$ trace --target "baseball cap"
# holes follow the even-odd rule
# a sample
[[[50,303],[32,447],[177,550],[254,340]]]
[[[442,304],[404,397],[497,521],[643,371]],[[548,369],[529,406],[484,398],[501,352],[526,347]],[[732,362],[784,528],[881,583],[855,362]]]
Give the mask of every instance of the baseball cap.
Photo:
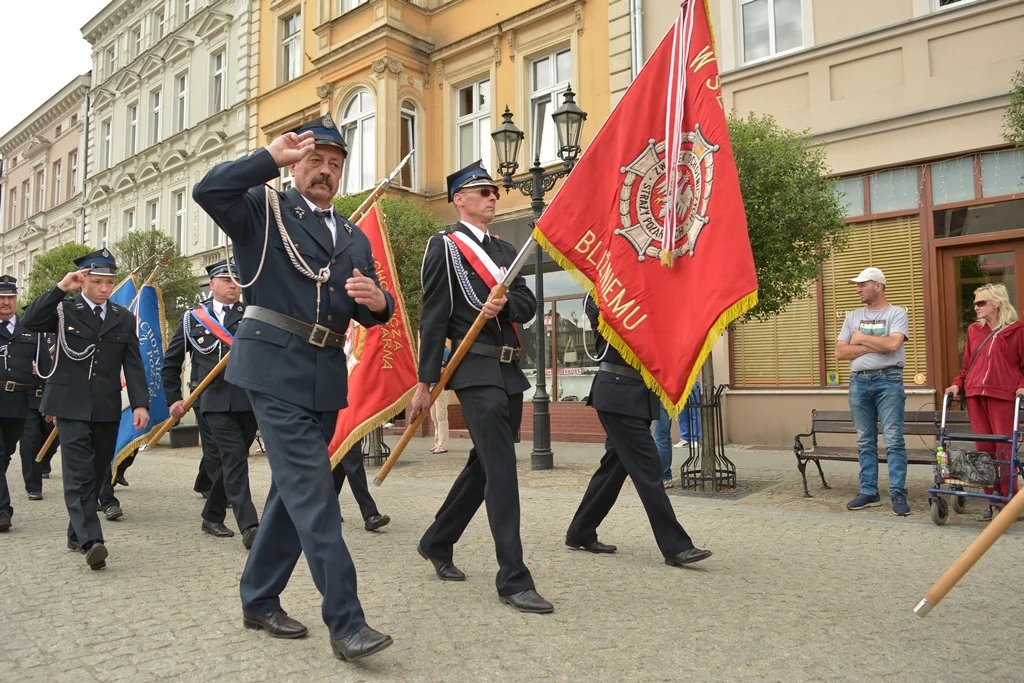
[[[874,267],[870,267],[861,271],[857,277],[850,280],[851,283],[859,283],[871,281],[886,285],[886,279],[883,273],[880,269]]]

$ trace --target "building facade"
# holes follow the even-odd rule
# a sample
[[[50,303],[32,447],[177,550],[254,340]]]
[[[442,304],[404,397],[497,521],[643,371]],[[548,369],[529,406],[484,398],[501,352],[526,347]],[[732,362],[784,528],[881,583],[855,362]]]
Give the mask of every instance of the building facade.
[[[83,135],[90,78],[87,74],[75,78],[32,113],[0,138],[0,155],[3,159],[3,172],[0,176],[0,194],[3,198],[0,240],[0,272],[17,278],[23,297],[28,287],[27,277],[37,256],[66,243],[80,241],[83,223],[82,190],[86,159]]]
[[[214,163],[244,155],[247,149],[247,97],[249,41],[249,3],[244,0],[113,0],[81,29],[84,37],[92,45],[93,79],[89,116],[85,243],[95,246],[112,245],[132,231],[146,229],[163,230],[192,261],[195,274],[202,276],[202,267],[223,257],[223,234],[191,199],[191,188]]]

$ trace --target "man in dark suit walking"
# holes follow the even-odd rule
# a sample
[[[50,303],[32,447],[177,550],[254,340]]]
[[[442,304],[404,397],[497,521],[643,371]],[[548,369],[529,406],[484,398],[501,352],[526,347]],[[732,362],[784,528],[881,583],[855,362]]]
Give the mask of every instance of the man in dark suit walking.
[[[236,333],[226,374],[227,382],[247,389],[264,441],[273,479],[260,526],[240,583],[244,625],[283,638],[303,637],[308,630],[281,609],[280,596],[300,555],[304,551],[316,585],[323,595],[322,611],[335,655],[346,660],[360,659],[388,647],[393,639],[368,627],[356,593],[356,571],[341,534],[340,510],[332,484],[327,444],[333,434],[338,410],[347,406],[347,370],[344,350],[345,330],[352,319],[367,327],[388,321],[395,307],[392,298],[379,287],[369,241],[359,228],[333,212],[331,201],[339,186],[347,149],[330,116],[323,116],[281,136],[245,158],[216,165],[193,189],[193,197],[234,242],[234,255],[245,287],[248,306]],[[279,177],[279,168],[289,167],[296,186],[283,194],[262,185]]]
[[[515,325],[533,319],[537,301],[522,277],[516,277],[505,296],[488,303],[488,297],[516,256],[515,247],[489,235],[487,225],[493,220],[499,190],[479,161],[448,177],[448,197],[458,211],[460,223],[429,238],[422,267],[423,299],[420,328],[419,382],[409,409],[409,419],[430,408],[430,386],[439,380],[447,337],[457,348],[481,311],[489,318],[448,385],[458,395],[473,443],[468,462],[420,542],[417,551],[432,563],[439,579],[447,581],[465,581],[465,574],[453,564],[453,548],[481,504],[485,504],[499,564],[496,586],[500,601],[526,613],[551,613],[554,606],[539,595],[524,560],[520,532],[520,510],[514,442],[520,426],[524,391],[529,385],[518,365],[522,352]]]
[[[25,421],[25,427],[20,446],[23,476],[29,500],[42,500],[43,479],[48,477],[51,461],[56,452],[59,442],[59,436],[55,438],[39,463],[35,460],[43,445],[49,437],[54,427],[39,410],[46,380],[39,376],[49,374],[52,364],[51,348],[55,350],[56,338],[51,334],[35,334],[33,360],[33,390],[28,392],[28,416]]]
[[[227,502],[230,502],[245,548],[251,548],[257,532],[258,515],[251,498],[248,473],[248,452],[257,431],[256,419],[244,389],[228,383],[222,373],[215,378],[199,397],[200,409],[216,448],[210,452],[218,460],[206,464],[216,472],[202,515],[201,530],[206,533],[221,538],[233,537],[235,533],[224,525]],[[190,353],[192,366],[198,368],[197,375],[202,382],[229,350],[246,307],[239,300],[241,291],[235,281],[234,264],[223,261],[207,267],[213,297],[208,303],[186,312],[175,330],[165,355],[162,378],[171,417],[181,419],[185,414],[181,385],[181,377],[186,351]]]
[[[651,432],[651,422],[660,415],[659,399],[647,388],[640,372],[628,365],[619,353],[597,332],[599,307],[588,297],[585,309],[596,338],[596,349],[600,359],[599,370],[595,377],[587,403],[596,409],[607,436],[605,454],[568,529],[565,542],[567,546],[595,553],[615,553],[616,546],[598,542],[597,529],[613,506],[627,475],[632,480],[648,516],[655,538],[667,564],[681,566],[697,562],[711,556],[711,551],[695,548],[691,539],[679,523],[662,483],[662,468],[659,454]]]
[[[41,409],[45,415],[56,417],[61,440],[64,492],[69,515],[68,547],[84,552],[88,565],[95,570],[104,568],[108,554],[96,512],[97,498],[113,459],[121,413],[121,373],[123,368],[135,429],[143,429],[148,423],[148,387],[140,352],[136,318],[130,311],[108,300],[114,288],[116,262],[105,248],[74,260],[79,270],[67,274],[56,286],[33,301],[24,312],[24,324],[28,331],[57,333],[58,345],[54,366],[43,395]],[[82,291],[72,299],[66,298],[67,293],[78,288]]]

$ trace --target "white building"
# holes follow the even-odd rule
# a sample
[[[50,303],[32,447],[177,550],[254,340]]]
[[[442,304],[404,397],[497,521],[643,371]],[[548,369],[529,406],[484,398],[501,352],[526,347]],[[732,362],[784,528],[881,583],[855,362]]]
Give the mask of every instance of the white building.
[[[191,200],[191,189],[213,164],[246,154],[246,110],[249,16],[247,0],[113,0],[81,29],[84,37],[92,45],[93,77],[88,126],[88,172],[85,243],[96,246],[116,243],[134,229],[160,229],[173,238],[184,255],[191,257],[196,275],[202,274],[202,267],[222,258],[223,235]]]
[[[82,216],[81,200],[84,153],[83,134],[90,77],[86,74],[75,78],[23,120],[0,137],[0,156],[3,160],[0,178],[0,196],[2,200],[2,216],[0,220],[0,273],[17,277],[23,297],[28,285],[26,278],[37,256],[63,244],[81,240]]]

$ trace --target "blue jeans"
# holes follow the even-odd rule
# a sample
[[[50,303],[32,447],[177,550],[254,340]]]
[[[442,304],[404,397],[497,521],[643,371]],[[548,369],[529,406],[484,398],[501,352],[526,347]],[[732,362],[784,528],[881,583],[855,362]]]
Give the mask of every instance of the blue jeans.
[[[878,423],[880,423],[886,448],[890,484],[889,493],[906,495],[907,454],[904,441],[903,427],[905,400],[902,371],[894,369],[881,374],[853,374],[850,383],[849,401],[856,429],[860,470],[860,492],[871,496],[878,495],[878,454],[877,449]]]
[[[671,420],[665,408],[661,405],[659,418],[653,422],[653,435],[663,467],[663,481],[668,481],[673,478],[671,469],[672,459]],[[687,441],[698,441],[701,437],[701,421],[699,410],[687,407],[678,415],[678,422],[680,433],[680,438]],[[698,380],[694,385],[688,401],[698,402],[700,398],[700,384]]]

